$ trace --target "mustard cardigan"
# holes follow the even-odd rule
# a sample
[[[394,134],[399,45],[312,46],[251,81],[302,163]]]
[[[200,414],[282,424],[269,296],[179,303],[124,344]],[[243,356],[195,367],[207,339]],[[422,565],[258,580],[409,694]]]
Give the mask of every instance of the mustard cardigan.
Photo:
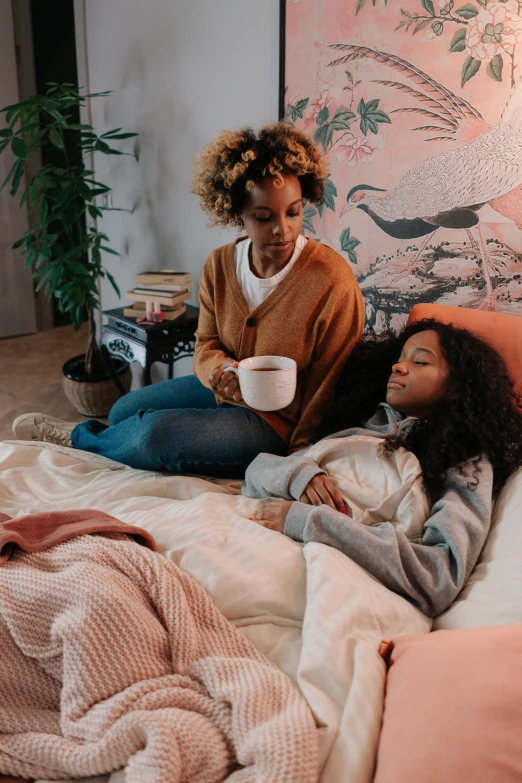
[[[238,361],[256,355],[279,355],[293,358],[297,364],[297,390],[293,402],[283,410],[272,412],[257,411],[289,445],[291,451],[304,447],[312,440],[320,422],[325,403],[331,396],[346,359],[361,336],[364,323],[364,302],[354,275],[347,262],[336,251],[310,238],[293,268],[268,297],[250,313],[235,272],[235,246],[242,238],[213,251],[205,263],[199,289],[200,312],[196,338],[194,372],[204,386],[211,388],[209,376],[227,357]],[[244,402],[238,403],[216,396],[219,405],[224,402],[246,406]]]

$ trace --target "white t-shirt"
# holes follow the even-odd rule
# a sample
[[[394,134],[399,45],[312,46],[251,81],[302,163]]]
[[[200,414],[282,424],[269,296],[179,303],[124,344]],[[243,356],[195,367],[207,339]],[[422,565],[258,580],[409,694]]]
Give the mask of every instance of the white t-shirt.
[[[294,252],[289,261],[281,271],[272,277],[263,279],[256,277],[250,269],[249,255],[251,240],[247,239],[238,243],[235,248],[235,265],[237,280],[251,312],[263,302],[290,271],[300,255],[307,242],[307,238],[300,234],[296,241]]]

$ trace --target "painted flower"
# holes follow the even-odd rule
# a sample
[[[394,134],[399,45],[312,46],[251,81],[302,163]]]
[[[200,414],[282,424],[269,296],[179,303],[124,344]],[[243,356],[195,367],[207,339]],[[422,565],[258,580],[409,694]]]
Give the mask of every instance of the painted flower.
[[[329,90],[325,89],[321,93],[313,102],[309,104],[309,108],[303,120],[303,129],[307,130],[316,125],[316,119],[320,112],[331,105],[334,99],[330,94]]]
[[[478,15],[469,20],[466,36],[466,53],[479,60],[491,60],[495,55],[508,47],[514,46],[522,41],[522,17],[519,13],[517,0],[508,0],[504,2],[498,2],[490,4],[485,8],[481,8]]]
[[[344,143],[335,146],[335,156],[338,161],[346,163],[351,167],[357,166],[361,163],[369,163],[373,160],[376,150],[384,148],[385,140],[383,134],[373,134],[369,137],[363,135],[358,137],[350,133],[345,136],[343,140]]]

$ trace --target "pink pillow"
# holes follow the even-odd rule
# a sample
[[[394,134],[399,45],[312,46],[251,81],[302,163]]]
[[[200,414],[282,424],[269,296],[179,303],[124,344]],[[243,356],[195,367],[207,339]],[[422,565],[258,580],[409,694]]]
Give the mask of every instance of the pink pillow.
[[[381,653],[389,663],[383,724],[378,752],[374,783],[520,783],[522,779],[522,625],[437,631],[423,635],[403,636],[381,646]]]

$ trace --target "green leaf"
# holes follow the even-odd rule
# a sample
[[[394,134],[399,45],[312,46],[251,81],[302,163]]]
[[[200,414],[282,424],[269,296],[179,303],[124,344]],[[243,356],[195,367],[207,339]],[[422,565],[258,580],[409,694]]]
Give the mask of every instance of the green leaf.
[[[5,129],[0,129],[0,138],[9,138],[13,135],[12,133],[12,129],[10,128],[3,128]]]
[[[12,151],[16,157],[23,160],[27,160],[28,155],[28,151],[27,146],[24,140],[20,137],[13,137],[11,145]]]
[[[106,154],[110,154],[111,153],[111,149],[108,144],[107,144],[99,139],[98,139],[94,145],[96,150]]]
[[[47,224],[48,214],[48,202],[44,199],[42,202],[40,210],[39,222],[42,229],[46,229],[45,228]]]
[[[138,136],[140,134],[134,133],[117,133],[115,134],[109,133],[103,134],[100,138],[104,139],[115,140],[119,140],[131,138]]]
[[[101,209],[98,208],[92,205],[88,205],[88,211],[90,215],[93,219],[95,219],[103,217],[103,213],[102,213]]]
[[[17,192],[24,173],[24,165],[22,159],[18,159],[14,165],[14,171],[12,180],[11,184],[11,188],[10,192],[12,196],[15,196]]]
[[[312,233],[316,233],[313,225],[311,221],[316,216],[317,212],[316,208],[310,207],[305,207],[303,215],[303,222],[302,227]]]
[[[329,108],[326,106],[318,112],[316,119],[316,123],[318,126],[322,125],[328,120],[329,116]]]
[[[421,4],[424,9],[432,16],[435,16],[435,12],[432,0],[421,0]]]
[[[450,48],[449,50],[451,53],[464,51],[466,47],[465,40],[466,42],[466,30],[463,28],[459,28],[455,33],[450,44]]]
[[[54,126],[51,126],[49,133],[49,140],[53,145],[62,150],[64,149],[64,145],[63,140],[61,136]]]
[[[334,130],[338,130],[347,129],[350,127],[350,120],[354,119],[356,115],[351,111],[341,106],[336,112],[332,120],[332,125]]]
[[[21,247],[25,242],[25,238],[23,236],[22,238],[16,241],[11,247],[11,249],[17,249]]]
[[[350,235],[350,228],[346,228],[342,233],[340,237],[341,249],[348,254],[349,258],[352,263],[357,264],[357,256],[354,251],[356,247],[360,244],[360,241],[354,237],[352,238]]]
[[[109,272],[105,270],[105,274],[107,277],[113,288],[120,297],[121,297],[121,293],[119,288],[114,278]]]
[[[481,65],[481,61],[476,59],[469,55],[464,62],[462,67],[461,76],[461,88],[479,71]]]
[[[321,144],[326,153],[327,149],[331,142],[333,134],[333,130],[332,124],[328,123],[323,125],[317,129],[314,135],[314,141]]]
[[[102,246],[102,248],[101,249],[110,254],[117,255],[115,256],[120,256],[122,255],[118,252],[106,246]]]
[[[361,132],[366,136],[370,130],[373,134],[378,134],[378,123],[391,123],[391,120],[387,113],[377,108],[381,99],[376,99],[372,100],[367,103],[361,98],[358,108],[358,112],[360,116],[360,126]]]
[[[309,100],[308,96],[307,98],[301,99],[296,103],[295,107],[296,111],[298,113],[299,119],[303,117],[304,110],[305,110],[308,104]],[[139,134],[134,134],[137,135]]]
[[[498,82],[502,82],[503,59],[501,54],[496,54],[488,64],[487,69],[487,74],[494,80]]]
[[[330,178],[326,178],[325,185],[323,197],[325,207],[330,208],[333,212],[335,209],[335,198],[338,194],[335,184],[331,180]]]
[[[456,14],[467,20],[472,18],[478,15],[479,11],[475,6],[470,3],[468,3],[463,6],[455,10]]]

